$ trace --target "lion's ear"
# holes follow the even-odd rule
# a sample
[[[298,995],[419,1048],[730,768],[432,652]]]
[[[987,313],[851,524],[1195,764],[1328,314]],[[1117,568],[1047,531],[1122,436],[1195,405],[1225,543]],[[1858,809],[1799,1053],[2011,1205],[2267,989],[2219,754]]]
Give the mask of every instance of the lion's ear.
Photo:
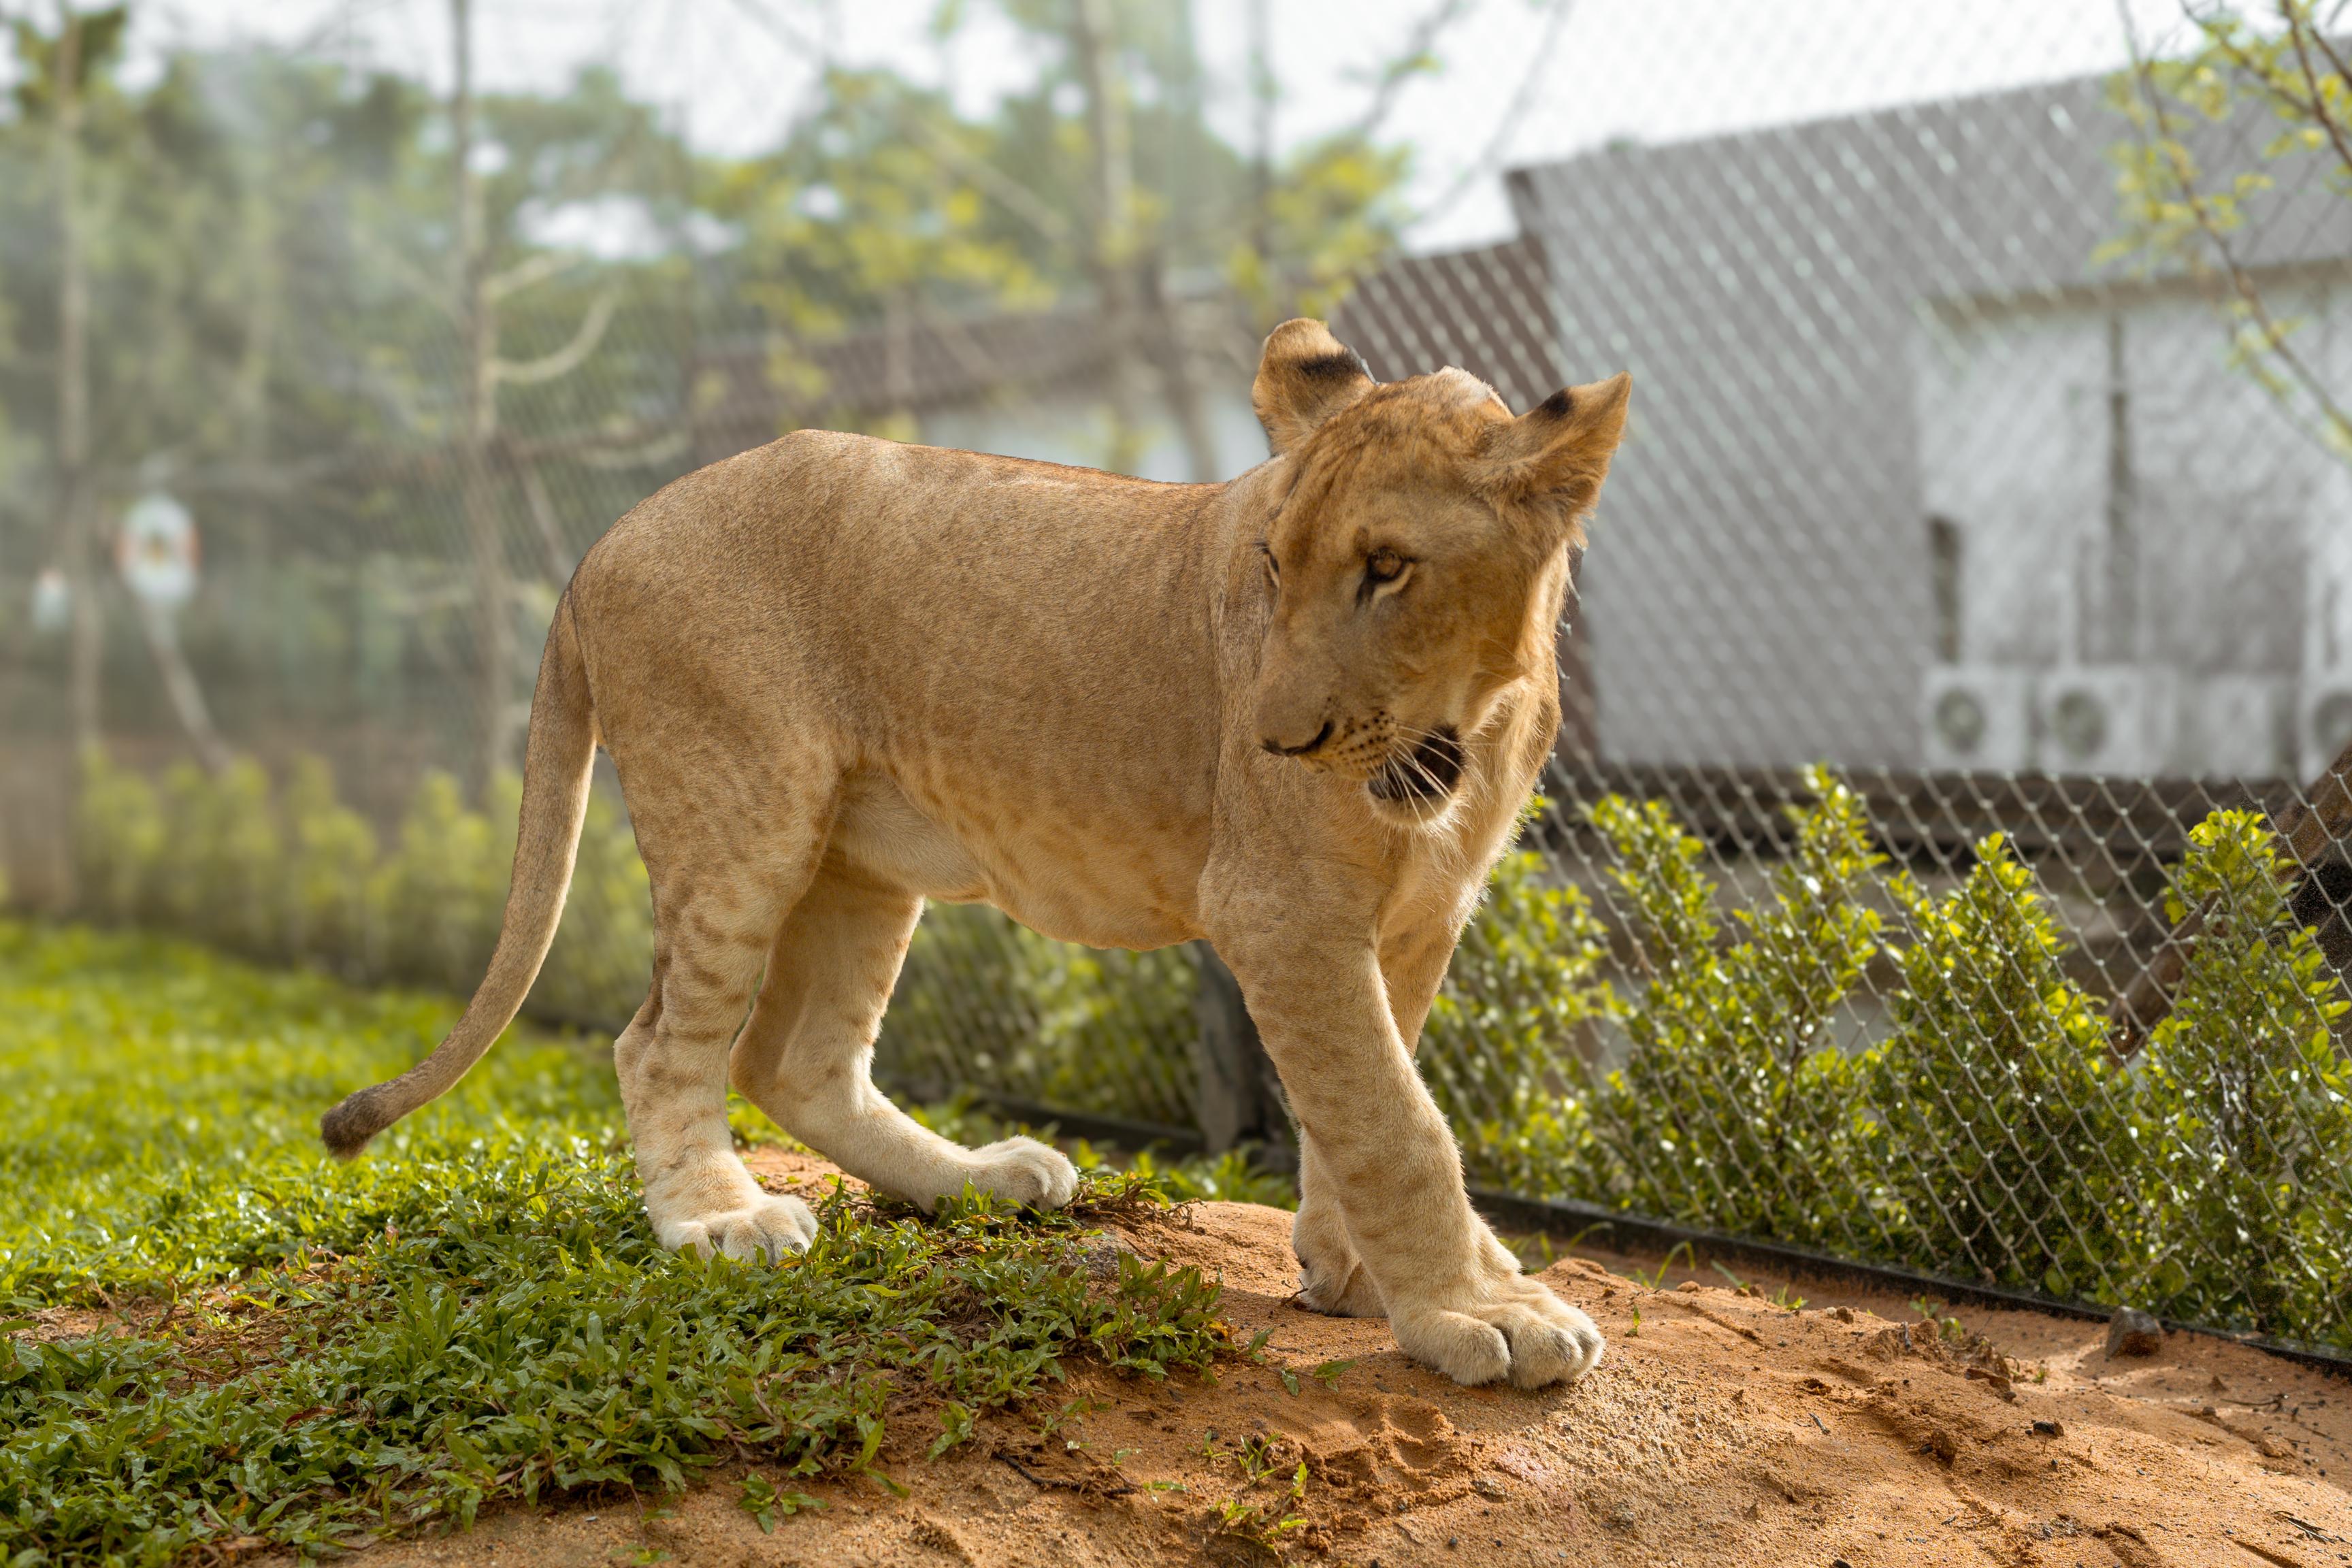
[[[1326,420],[1358,399],[1375,384],[1359,355],[1338,341],[1322,321],[1301,318],[1281,323],[1266,339],[1252,391],[1253,407],[1268,437],[1274,456],[1291,451]]]
[[[1473,486],[1498,504],[1529,510],[1561,528],[1566,542],[1581,543],[1581,523],[1594,505],[1624,429],[1632,382],[1629,373],[1621,373],[1609,380],[1561,390],[1525,415],[1494,428],[1471,470]]]

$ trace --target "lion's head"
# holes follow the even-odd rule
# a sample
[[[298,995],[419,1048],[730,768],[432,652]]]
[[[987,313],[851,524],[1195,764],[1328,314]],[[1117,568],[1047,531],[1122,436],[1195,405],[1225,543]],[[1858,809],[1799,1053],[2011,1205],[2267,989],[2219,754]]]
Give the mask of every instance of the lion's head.
[[[1269,335],[1253,390],[1253,404],[1290,481],[1257,546],[1275,598],[1255,692],[1258,735],[1265,749],[1364,783],[1374,801],[1391,814],[1417,821],[1444,813],[1462,776],[1465,741],[1491,716],[1497,695],[1547,658],[1565,552],[1581,535],[1624,427],[1631,376],[1563,390],[1516,419],[1488,385],[1454,368],[1381,385],[1320,321],[1295,320]]]

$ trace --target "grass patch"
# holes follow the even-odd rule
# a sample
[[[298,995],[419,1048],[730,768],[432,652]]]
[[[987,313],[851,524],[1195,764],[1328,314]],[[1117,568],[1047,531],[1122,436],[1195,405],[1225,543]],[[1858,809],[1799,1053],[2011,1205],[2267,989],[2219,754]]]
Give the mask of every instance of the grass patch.
[[[483,1502],[595,1489],[678,1487],[710,1465],[743,1457],[784,1478],[869,1472],[891,1422],[916,1420],[950,1447],[982,1410],[1018,1406],[1058,1383],[1066,1357],[1157,1378],[1225,1353],[1213,1285],[1086,1247],[1090,1221],[1156,1198],[1140,1178],[1096,1170],[1070,1215],[1020,1217],[974,1200],[927,1219],[904,1207],[835,1197],[810,1252],[772,1269],[663,1253],[645,1225],[604,1053],[541,1036],[510,1039],[454,1094],[398,1127],[357,1164],[335,1167],[316,1150],[314,1117],[345,1089],[401,1068],[430,1047],[453,1016],[445,1000],[353,992],[317,977],[257,972],[175,942],[0,923],[0,1163],[15,1202],[0,1216],[0,1297],[10,1318],[0,1358],[0,1563],[163,1563],[199,1547],[327,1550],[428,1523],[469,1521]]]

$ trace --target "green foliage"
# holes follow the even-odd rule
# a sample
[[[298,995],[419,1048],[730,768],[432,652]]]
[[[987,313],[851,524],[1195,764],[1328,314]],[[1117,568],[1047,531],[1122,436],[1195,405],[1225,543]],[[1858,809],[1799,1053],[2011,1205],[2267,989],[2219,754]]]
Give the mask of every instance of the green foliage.
[[[488,815],[467,809],[455,779],[445,773],[425,773],[408,805],[394,847],[375,874],[376,901],[383,911],[387,974],[459,994],[469,993],[479,980],[495,933],[507,868],[494,858],[494,831]]]
[[[1075,1261],[1081,1219],[1019,1220],[979,1199],[944,1205],[940,1216],[835,1200],[809,1252],[775,1268],[666,1254],[646,1232],[625,1150],[610,1068],[599,1054],[541,1037],[509,1042],[450,1096],[400,1125],[366,1161],[337,1167],[316,1151],[312,1119],[337,1091],[414,1060],[451,1020],[444,1001],[349,992],[318,976],[261,973],[160,941],[0,925],[0,1086],[13,1110],[0,1149],[13,1202],[0,1219],[0,1300],[16,1309],[102,1305],[110,1322],[98,1333],[58,1339],[12,1321],[0,1343],[0,1562],[162,1563],[197,1547],[327,1550],[424,1524],[471,1521],[483,1503],[588,1489],[675,1489],[714,1462],[749,1457],[761,1468],[744,1505],[771,1516],[810,1504],[791,1482],[862,1472],[908,1405],[978,1411],[1020,1405],[1055,1388],[1071,1357],[1151,1378],[1208,1365],[1225,1342],[1211,1285],[1129,1260],[1101,1282]],[[1134,1182],[1093,1176],[1079,1211],[1139,1201]]]
[[[2190,847],[2168,892],[2168,911],[2176,920],[2191,908],[2202,911],[2171,1011],[2147,1045],[2144,1177],[2155,1266],[2150,1284],[2168,1312],[2210,1321],[2240,1321],[2273,1334],[2311,1334],[2315,1325],[2352,1321],[2352,1066],[2331,1029],[2348,1006],[2311,931],[2294,921],[2286,899],[2292,864],[2258,815],[2219,811],[2192,831]]]
[[[253,958],[303,961],[352,980],[421,985],[464,995],[478,985],[502,918],[520,791],[513,774],[495,779],[486,810],[471,810],[448,774],[425,774],[387,850],[362,818],[337,801],[331,772],[318,759],[299,759],[275,794],[259,765],[243,760],[217,777],[184,764],[157,784],[94,753],[84,767],[75,839],[85,914],[104,922],[186,935]],[[1182,1127],[1192,1122],[1189,1060],[1196,974],[1188,951],[1098,952],[1049,941],[987,908],[936,906],[919,925],[877,1052],[880,1077],[936,1100],[973,1083],[1045,1105]],[[652,928],[647,879],[619,802],[602,791],[592,794],[562,921],[527,1008],[536,1017],[617,1028],[640,1005],[648,979]]]
[[[1121,1157],[1081,1139],[1063,1145],[1080,1173],[1127,1173],[1176,1203],[1198,1200],[1255,1203],[1278,1207],[1296,1207],[1298,1194],[1292,1177],[1255,1168],[1245,1152],[1235,1150],[1213,1155],[1159,1156],[1148,1149]],[[1057,1131],[1050,1121],[1042,1125],[986,1114],[968,1093],[943,1102],[909,1108],[915,1119],[948,1139],[974,1148],[1018,1133],[1053,1141]]]
[[[947,904],[929,908],[917,929],[877,1047],[877,1075],[938,1099],[974,1082],[1043,1105],[1185,1127],[1193,1121],[1187,1049],[1195,1031],[1196,973],[1190,953],[1180,947],[1142,953],[1087,949],[1042,938],[990,908]]]
[[[2063,942],[2029,870],[1997,833],[1976,845],[1976,863],[1963,885],[1938,901],[1905,876],[1893,884],[1909,945],[1893,950],[1904,984],[1890,1000],[1891,1035],[1864,1059],[1864,1083],[1884,1132],[1883,1158],[1901,1245],[1918,1267],[1974,1275],[2059,1296],[2083,1295],[2096,1284],[2115,1246],[2111,1207],[2134,1155],[2104,1015],[2063,970]]]
[[[1418,1061],[1433,1096],[1456,1130],[1471,1180],[1532,1195],[1561,1196],[1571,1170],[1590,1159],[1580,1088],[1597,1044],[1591,1026],[1617,1011],[1614,992],[1598,973],[1608,952],[1605,932],[1581,889],[1550,881],[1542,854],[1521,849],[1504,856],[1490,877],[1486,900],[1465,929],[1423,1032]]]
[[[2203,909],[2173,1012],[2136,1063],[2114,1059],[2099,1007],[2074,981],[2053,912],[2005,839],[1986,838],[1965,881],[1936,898],[1906,875],[1883,880],[1860,797],[1820,771],[1758,899],[1725,919],[1706,849],[1662,804],[1602,799],[1591,818],[1614,855],[1611,903],[1627,923],[1634,984],[1612,983],[1611,933],[1582,889],[1556,883],[1534,851],[1504,856],[1426,1022],[1419,1059],[1477,1181],[2057,1294],[2134,1304],[2314,1342],[2352,1345],[2352,1068],[2333,1032],[2348,1004],[2284,894],[2288,862],[2259,817],[2221,812],[2196,829],[2171,896],[2173,914]],[[502,781],[490,816],[467,811],[446,779],[425,781],[386,853],[314,763],[297,767],[274,797],[258,768],[173,773],[161,787],[91,757],[74,838],[89,912],[358,974],[470,988],[499,918],[515,784]],[[979,1088],[1019,1101],[1185,1125],[1196,977],[1189,952],[1094,953],[1045,941],[984,908],[944,907],[919,925],[877,1052],[879,1077],[935,1101]],[[614,803],[593,800],[572,900],[535,1005],[550,1015],[612,1021],[635,1006],[648,944],[644,873]],[[1130,1167],[1176,1194],[1290,1202],[1288,1184],[1232,1157]],[[1871,963],[1890,976],[1884,1033],[1865,1048],[1855,995]],[[929,1113],[953,1136],[982,1142],[1006,1131],[962,1099]],[[221,1267],[254,1267],[275,1255],[219,1246],[248,1221],[205,1220]],[[171,1227],[151,1220],[128,1232],[153,1251]],[[331,1214],[310,1213],[305,1234],[340,1234]],[[781,1137],[745,1107],[745,1137]],[[106,1007],[103,984],[77,1005]]]
[[[1769,878],[1769,898],[1734,915],[1745,940],[1723,946],[1713,881],[1698,868],[1704,847],[1681,830],[1663,804],[1604,799],[1591,816],[1619,862],[1612,875],[1633,912],[1645,984],[1618,1012],[1628,1042],[1624,1060],[1596,1089],[1591,1128],[1615,1201],[1664,1217],[1802,1242],[1854,1246],[1853,1172],[1867,1165],[1874,1130],[1861,1110],[1853,1063],[1831,1028],[1875,949],[1881,917],[1864,903],[1879,864],[1859,796],[1824,770],[1809,775],[1817,803],[1790,814],[1795,844]]]
[[[386,853],[365,820],[338,802],[331,772],[316,758],[299,759],[278,791],[257,763],[243,758],[216,777],[186,763],[169,770],[159,786],[95,753],[85,761],[75,839],[85,914],[116,924],[184,934],[252,958],[301,960],[352,979],[418,984],[465,994],[478,983],[502,915],[520,786],[509,774],[496,782],[488,812],[469,810],[447,774],[425,774]],[[583,1021],[625,1019],[643,997],[650,961],[650,907],[645,874],[627,825],[611,800],[593,795],[565,916],[532,1005],[540,1016]]]
[[[370,882],[379,852],[375,834],[364,818],[338,801],[331,772],[320,758],[299,757],[290,770],[282,801],[289,844],[286,942],[288,955],[356,975],[367,972],[373,933]]]

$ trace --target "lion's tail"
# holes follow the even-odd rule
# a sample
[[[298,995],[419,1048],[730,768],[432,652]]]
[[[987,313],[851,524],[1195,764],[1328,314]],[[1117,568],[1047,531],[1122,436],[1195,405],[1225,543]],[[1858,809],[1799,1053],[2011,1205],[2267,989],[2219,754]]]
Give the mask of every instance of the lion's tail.
[[[353,1093],[322,1116],[320,1131],[329,1151],[340,1160],[354,1158],[376,1133],[448,1090],[486,1054],[520,1007],[549,951],[564,905],[589,795],[597,729],[568,592],[559,602],[537,681],[528,731],[517,846],[510,887],[500,931],[484,979],[449,1035],[427,1058],[399,1076]]]

